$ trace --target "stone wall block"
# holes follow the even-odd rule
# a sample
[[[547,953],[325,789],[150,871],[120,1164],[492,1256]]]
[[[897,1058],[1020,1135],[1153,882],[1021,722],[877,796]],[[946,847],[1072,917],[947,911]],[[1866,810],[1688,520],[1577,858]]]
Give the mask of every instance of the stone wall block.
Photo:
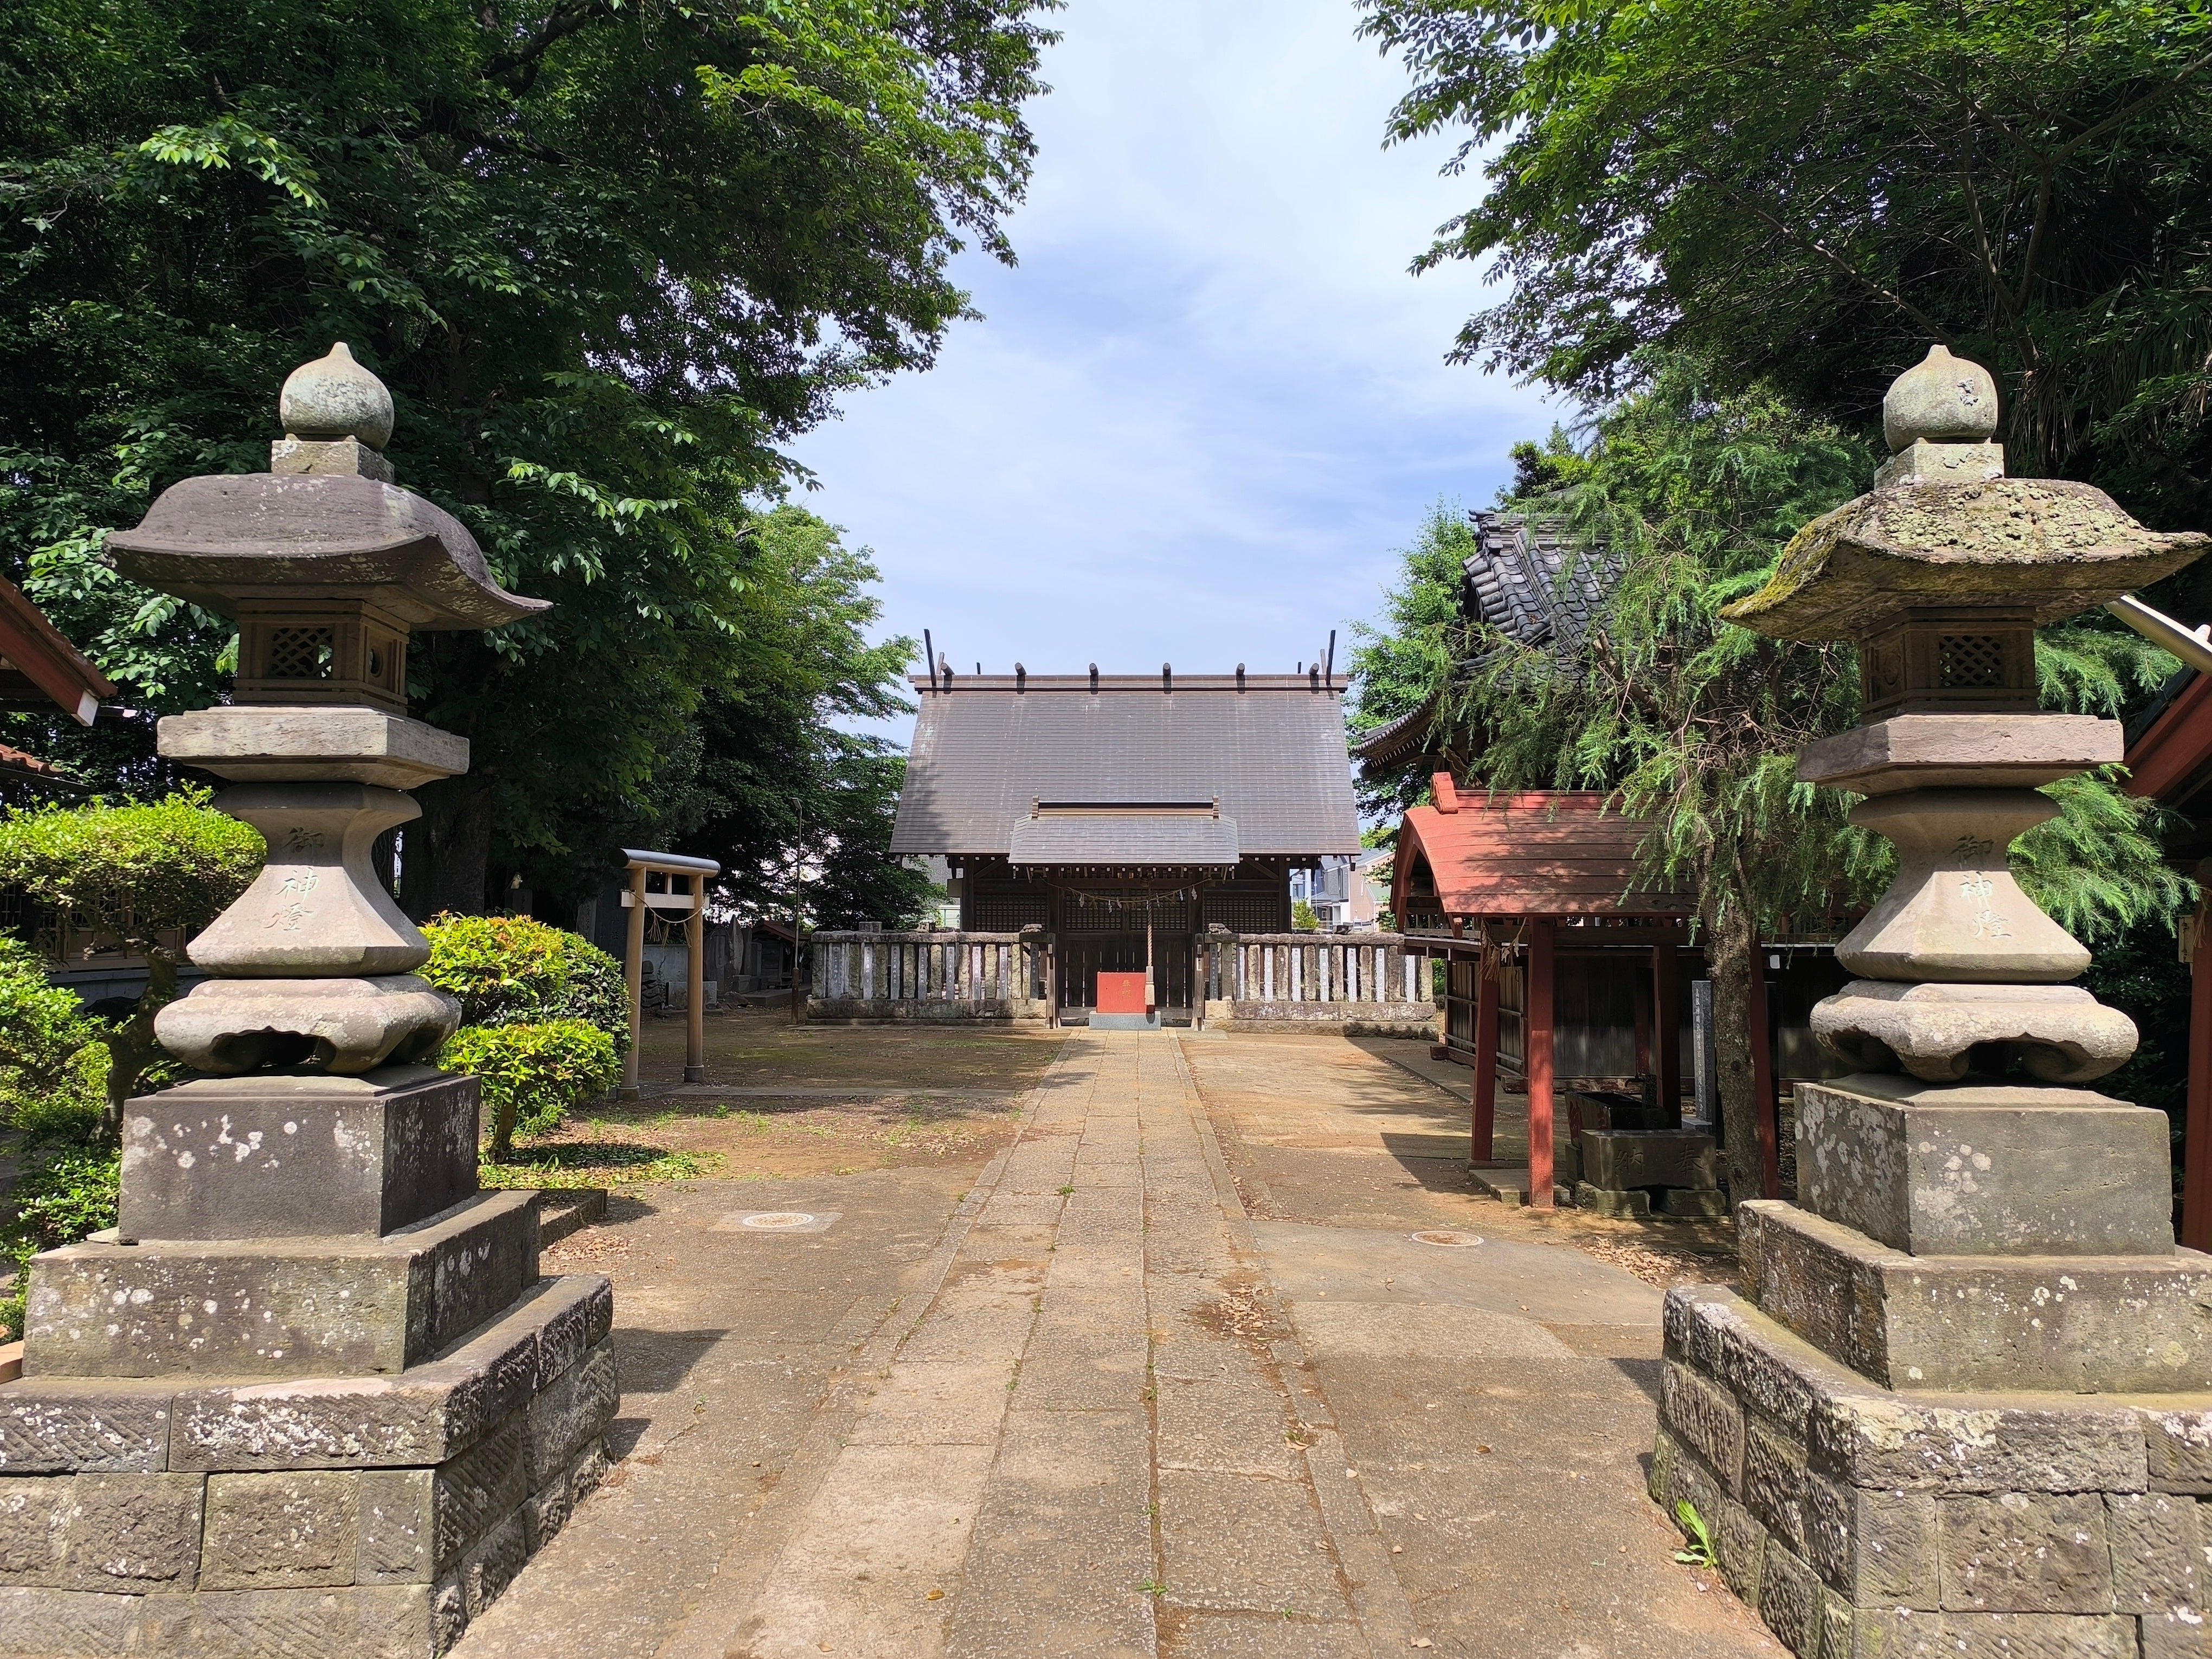
[[[1946,1611],[2100,1613],[2114,1610],[2112,1559],[2102,1498],[2095,1493],[2047,1494],[2007,1492],[1996,1496],[1944,1498],[1938,1504],[1941,1601]]]
[[[2144,1435],[2137,1414],[2126,1409],[2086,1404],[2063,1408],[1929,1407],[1873,1392],[1823,1396],[1808,1423],[1808,1464],[1814,1472],[1861,1488],[1990,1493],[2008,1491],[2055,1493],[2143,1491],[2148,1484]]]
[[[1680,1364],[1668,1364],[1663,1371],[1661,1419],[1683,1443],[1696,1450],[1720,1480],[1725,1491],[1733,1498],[1741,1491],[1744,1426],[1742,1408],[1730,1394]]]
[[[176,1395],[169,1455],[172,1468],[196,1470],[351,1467],[422,1467],[440,1464],[468,1448],[488,1429],[529,1402],[537,1385],[540,1331],[567,1307],[605,1299],[608,1281],[593,1275],[542,1280],[500,1319],[442,1358],[397,1377],[370,1377],[189,1390]]]
[[[528,1413],[529,1460],[526,1487],[538,1490],[564,1472],[586,1444],[599,1437],[620,1403],[611,1343],[602,1343],[531,1401]]]
[[[1819,1659],[1824,1607],[1822,1587],[1812,1569],[1778,1539],[1770,1537],[1766,1547],[1758,1608],[1768,1628],[1800,1659]]]
[[[1940,1645],[1899,1651],[1943,1656],[1943,1659],[2138,1659],[2136,1621],[2121,1617],[2025,1613],[1978,1613],[1954,1612],[1940,1615]]]
[[[2203,1554],[2197,1504],[2186,1496],[2132,1493],[2106,1495],[2107,1533],[2112,1553],[2117,1611],[2137,1616],[2163,1614],[2177,1607],[2196,1609],[2204,1606],[2202,1591]]]
[[[525,1500],[521,1510],[526,1550],[533,1556],[564,1527],[573,1510],[574,1496],[570,1480],[565,1475]]]
[[[590,1328],[594,1310],[589,1298],[570,1301],[547,1320],[539,1333],[535,1387],[541,1389],[563,1371],[578,1363],[596,1339],[592,1336]]]
[[[2212,1495],[2212,1410],[2152,1410],[2141,1413],[2146,1437],[2148,1484],[2154,1490]]]
[[[1675,1443],[1671,1435],[1662,1427],[1656,1431],[1653,1455],[1647,1478],[1647,1492],[1651,1499],[1667,1511],[1671,1520],[1673,1514],[1671,1493]]]
[[[1804,1505],[1807,1559],[1830,1586],[1859,1607],[1881,1604],[1934,1611],[1940,1601],[1936,1500],[1932,1493],[1859,1491],[1817,1477],[1809,1477]]]
[[[0,1587],[0,1654],[37,1654],[49,1659],[112,1659],[131,1650],[148,1597],[134,1594],[99,1594],[46,1589]]]
[[[525,1413],[516,1413],[470,1450],[437,1470],[434,1476],[434,1569],[441,1571],[455,1561],[520,1506],[532,1488],[526,1474],[529,1455]]]
[[[2140,1620],[2141,1659],[2212,1659],[2212,1619],[2192,1608],[2144,1617]]]
[[[1687,1503],[1717,1540],[1719,1517],[1727,1501],[1717,1477],[1687,1449],[1678,1445],[1672,1463],[1668,1519],[1679,1522],[1676,1506]]]
[[[345,1586],[354,1583],[359,1541],[358,1476],[349,1471],[301,1471],[280,1473],[216,1474],[208,1479],[206,1532],[199,1586],[204,1591]]]
[[[465,1559],[458,1573],[470,1619],[478,1618],[520,1571],[528,1556],[523,1517],[518,1510],[476,1544]]]
[[[199,1563],[202,1522],[202,1482],[193,1476],[98,1474],[71,1477],[27,1477],[0,1480],[0,1583],[98,1593],[113,1591],[137,1594],[191,1588]]]
[[[1820,1592],[1821,1599],[1820,1659],[1853,1659],[1853,1609],[1849,1602],[1832,1590],[1823,1588]]]
[[[9,1478],[0,1480],[0,1583],[21,1585],[52,1583],[65,1545],[67,1522],[75,1483],[70,1479]]]
[[[1665,1359],[1691,1364],[1690,1345],[1695,1316],[1692,1290],[1677,1288],[1667,1292],[1662,1306],[1662,1355]]]
[[[167,1468],[173,1388],[129,1381],[33,1378],[0,1387],[0,1475],[91,1472],[157,1473]]]
[[[1806,1549],[1803,1509],[1808,1478],[1803,1449],[1751,1418],[1745,1425],[1742,1496],[1747,1510],[1771,1532],[1801,1555]]]
[[[428,1469],[374,1469],[362,1472],[357,1478],[359,1510],[356,1583],[428,1583],[434,1576],[433,1546],[434,1536],[434,1471]]]
[[[1804,1370],[1792,1365],[1770,1345],[1753,1339],[1739,1321],[1732,1319],[1718,1328],[1717,1377],[1737,1395],[1746,1408],[1767,1419],[1801,1443],[1807,1434],[1817,1391]]]
[[[139,1640],[142,1651],[171,1659],[317,1659],[321,1656],[344,1656],[344,1659],[422,1659],[435,1651],[428,1585],[379,1585],[370,1586],[207,1592],[191,1596],[146,1597]]]
[[[574,1285],[579,1278],[585,1281],[584,1293],[587,1304],[586,1346],[596,1346],[606,1340],[611,1330],[613,1314],[613,1297],[610,1279],[597,1276],[575,1276],[562,1282]]]
[[[594,1437],[580,1452],[568,1471],[567,1477],[570,1491],[571,1509],[580,1505],[603,1482],[611,1466],[602,1439]]]
[[[1759,1607],[1769,1544],[1768,1534],[1741,1504],[1724,1498],[1720,1503],[1717,1516],[1709,1513],[1705,1516],[1711,1530],[1722,1577],[1738,1597],[1755,1609]]]
[[[430,1600],[430,1620],[434,1653],[443,1654],[459,1642],[469,1622],[465,1592],[458,1577],[447,1578],[433,1587]]]

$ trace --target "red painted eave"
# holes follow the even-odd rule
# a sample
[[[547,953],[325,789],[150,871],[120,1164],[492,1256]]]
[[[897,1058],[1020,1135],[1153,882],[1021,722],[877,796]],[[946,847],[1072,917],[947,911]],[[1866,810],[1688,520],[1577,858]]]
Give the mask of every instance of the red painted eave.
[[[1637,887],[1638,848],[1650,825],[1603,811],[1606,797],[1594,793],[1537,792],[1490,797],[1470,792],[1459,794],[1455,812],[1425,806],[1410,809],[1401,823],[1393,866],[1392,908],[1401,917],[1407,914],[1408,888],[1417,868],[1429,870],[1444,914],[1466,920],[1620,915],[1651,919],[1683,917],[1695,909],[1684,896]]]
[[[118,689],[61,635],[39,609],[15,586],[0,578],[0,658],[30,680],[45,695],[84,725],[93,724],[101,703],[115,698]]]
[[[2212,761],[2212,676],[2201,675],[2187,686],[2128,750],[2124,759],[2130,774],[2127,785],[2130,793],[2172,804]]]

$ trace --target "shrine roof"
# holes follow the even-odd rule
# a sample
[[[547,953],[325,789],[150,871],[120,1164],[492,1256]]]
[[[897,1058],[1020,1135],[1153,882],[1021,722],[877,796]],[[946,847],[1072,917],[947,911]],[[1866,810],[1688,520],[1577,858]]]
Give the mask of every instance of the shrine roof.
[[[921,701],[890,848],[893,855],[1009,856],[1018,825],[1030,822],[1038,802],[1085,803],[1103,811],[1082,831],[1054,828],[1053,836],[1081,835],[1086,863],[1139,862],[1137,838],[1157,835],[1157,825],[1110,816],[1115,805],[1209,802],[1231,823],[1241,856],[1309,858],[1360,850],[1340,689],[1310,675],[956,676],[933,688],[926,676],[913,682]],[[1109,825],[1135,825],[1117,846]]]
[[[1639,884],[1638,849],[1650,823],[1606,811],[1607,796],[1593,792],[1531,792],[1490,796],[1472,790],[1456,796],[1456,811],[1422,805],[1407,812],[1399,830],[1391,908],[1403,920],[1411,909],[1439,907],[1447,916],[1469,919],[1618,915],[1643,917],[1680,917],[1695,910],[1693,898]]]

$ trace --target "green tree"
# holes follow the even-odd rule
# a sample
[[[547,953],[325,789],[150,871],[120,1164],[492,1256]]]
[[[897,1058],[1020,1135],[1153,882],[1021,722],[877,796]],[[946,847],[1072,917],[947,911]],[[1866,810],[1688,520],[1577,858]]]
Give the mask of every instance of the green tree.
[[[136,755],[74,749],[85,768],[149,774],[150,714],[209,702],[222,686],[233,633],[222,619],[129,586],[102,562],[101,539],[181,476],[264,467],[276,388],[289,368],[343,337],[394,391],[399,476],[467,523],[505,585],[556,602],[548,617],[497,634],[418,639],[408,670],[417,711],[473,740],[471,773],[422,792],[425,817],[408,837],[407,902],[418,912],[479,908],[492,844],[556,858],[586,829],[646,801],[744,627],[756,502],[796,475],[777,446],[824,416],[839,392],[927,362],[967,302],[947,264],[963,243],[1011,258],[1000,222],[1024,188],[1033,149],[1019,109],[1037,89],[1038,0],[844,0],[804,5],[630,5],[621,0],[22,0],[0,18],[0,561],[130,692]]]
[[[1769,389],[1720,396],[1694,363],[1678,357],[1638,366],[1649,390],[1624,400],[1595,422],[1573,478],[1543,498],[1589,543],[1611,548],[1623,574],[1577,657],[1518,645],[1485,628],[1468,630],[1469,672],[1452,683],[1444,718],[1484,734],[1474,775],[1492,787],[1606,789],[1625,814],[1650,819],[1643,878],[1675,886],[1694,902],[1715,987],[1716,1043],[1723,1115],[1731,1126],[1754,1121],[1747,997],[1758,939],[1786,918],[1813,925],[1871,900],[1892,868],[1888,846],[1845,822],[1852,796],[1796,782],[1794,755],[1803,744],[1850,726],[1858,715],[1858,664],[1849,646],[1773,642],[1718,619],[1721,606],[1765,585],[1790,538],[1807,521],[1865,487],[1873,456],[1834,424],[1803,415]],[[2169,921],[2190,895],[2161,860],[2142,804],[2102,777],[2085,777],[2052,787],[2062,816],[2021,838],[2013,861],[2025,887],[2057,919],[2092,942],[2116,939],[2148,918]],[[2101,714],[2161,678],[2172,661],[2130,638],[2099,630],[2047,630],[2039,653],[2045,702]],[[1739,1199],[1759,1192],[1758,1148],[1748,1133],[1727,1139],[1731,1188]]]
[[[758,520],[747,587],[737,599],[737,634],[720,676],[706,694],[635,831],[675,850],[714,859],[724,866],[716,896],[741,914],[789,921],[794,903],[816,925],[839,927],[870,920],[896,927],[918,917],[931,891],[927,877],[890,858],[889,838],[905,763],[883,739],[851,729],[907,710],[902,675],[916,647],[902,635],[871,645],[866,635],[880,619],[875,569],[867,551],[847,549],[836,526],[789,505]]]
[[[1487,190],[1416,263],[1484,259],[1510,287],[1460,333],[1457,353],[1572,390],[1595,407],[1639,380],[1654,343],[1695,352],[1730,392],[1768,383],[1800,406],[1855,428],[1865,424],[1888,380],[1937,339],[1989,366],[2008,390],[2004,432],[2015,471],[2108,478],[2147,519],[2202,524],[2212,511],[2212,447],[2203,416],[2212,391],[2212,9],[2103,0],[1711,0],[1648,6],[1623,0],[1362,0],[1364,32],[1403,58],[1415,82],[1390,122],[1394,137],[1462,131],[1457,166],[1479,168]]]
[[[1413,543],[1401,552],[1398,580],[1385,593],[1382,623],[1352,623],[1348,724],[1355,738],[1421,709],[1442,690],[1456,665],[1462,644],[1461,608],[1466,562],[1477,550],[1474,528],[1458,503],[1440,500],[1431,508]],[[1402,774],[1358,781],[1360,803],[1371,812],[1395,813],[1426,799],[1427,778]]]

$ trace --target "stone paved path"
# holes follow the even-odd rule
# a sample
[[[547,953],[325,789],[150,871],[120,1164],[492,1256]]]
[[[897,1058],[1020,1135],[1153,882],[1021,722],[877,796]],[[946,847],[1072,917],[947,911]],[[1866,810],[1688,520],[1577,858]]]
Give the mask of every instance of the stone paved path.
[[[1455,1605],[1431,1637],[1407,1594],[1462,1593],[1402,1572],[1396,1529],[1422,1503],[1443,1518],[1455,1486],[1484,1484],[1472,1449],[1426,1407],[1391,1429],[1337,1422],[1322,1389],[1338,1364],[1350,1385],[1398,1351],[1418,1392],[1480,1395],[1484,1360],[1504,1365],[1516,1392],[1571,1351],[1526,1319],[1455,1306],[1450,1285],[1419,1302],[1420,1271],[1450,1277],[1444,1255],[1392,1235],[1249,1223],[1176,1037],[1079,1034],[1036,1091],[1021,1139],[969,1192],[933,1255],[908,1272],[908,1293],[863,1341],[772,1483],[720,1522],[720,1563],[652,1647],[591,1636],[616,1627],[586,1601],[553,1589],[553,1576],[592,1554],[597,1498],[463,1645],[460,1659],[519,1653],[653,1652],[659,1659],[1117,1659],[1151,1655],[1339,1659],[1412,1650],[1493,1651]],[[1564,1597],[1553,1619],[1547,1571],[1516,1584],[1513,1492],[1483,1493],[1504,1652],[1559,1655],[1779,1653],[1665,1561],[1668,1533],[1619,1475],[1624,1454],[1610,1443],[1580,1460],[1611,1462],[1601,1549],[1638,1550],[1639,1577],[1615,1584],[1611,1627],[1650,1637],[1588,1646]],[[1574,1252],[1527,1246],[1500,1264],[1508,1299],[1556,1258],[1587,1318],[1656,1321],[1656,1294]],[[1630,1384],[1576,1376],[1568,1391],[1600,1418],[1633,1403],[1617,1435],[1649,1442],[1649,1406]],[[1530,1470],[1522,1503],[1554,1511],[1585,1472]],[[1347,1435],[1389,1466],[1377,1498],[1349,1460]],[[1358,1291],[1368,1263],[1413,1257],[1370,1298]],[[1623,1620],[1621,1589],[1656,1604]],[[622,1569],[651,1579],[649,1556]]]

